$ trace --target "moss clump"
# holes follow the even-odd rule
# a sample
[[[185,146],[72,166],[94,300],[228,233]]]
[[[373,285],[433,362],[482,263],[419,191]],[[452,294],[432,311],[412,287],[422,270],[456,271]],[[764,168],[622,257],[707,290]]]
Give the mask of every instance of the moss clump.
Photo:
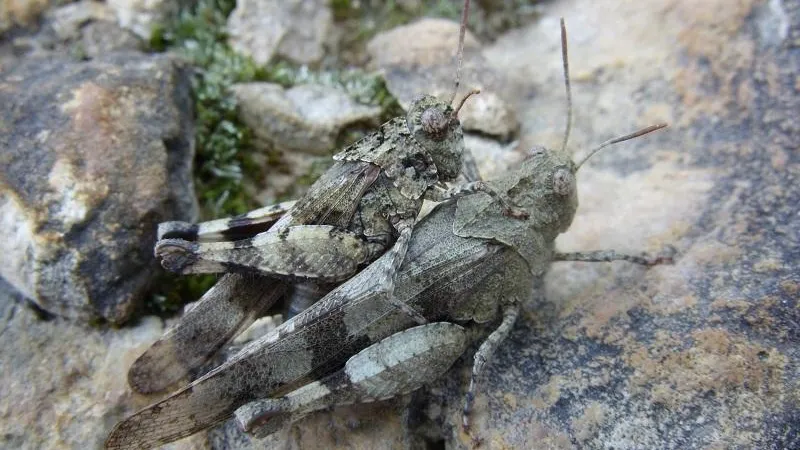
[[[265,72],[250,59],[236,53],[226,44],[225,24],[229,15],[235,6],[235,1],[225,0],[201,0],[191,9],[182,11],[177,19],[163,28],[155,29],[150,41],[151,48],[160,51],[169,50],[187,59],[195,67],[195,74],[192,80],[196,111],[196,144],[195,179],[197,192],[205,218],[244,213],[258,205],[244,188],[242,181],[246,178],[258,178],[258,169],[249,156],[252,152],[252,132],[237,118],[236,104],[228,88],[235,83],[265,79]]]

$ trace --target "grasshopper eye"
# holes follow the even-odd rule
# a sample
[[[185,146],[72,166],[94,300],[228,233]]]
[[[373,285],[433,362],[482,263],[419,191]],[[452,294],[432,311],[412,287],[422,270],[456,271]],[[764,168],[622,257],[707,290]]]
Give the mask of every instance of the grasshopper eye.
[[[558,168],[553,175],[553,189],[556,194],[564,196],[567,196],[572,194],[575,188],[575,177],[567,168]]]
[[[424,133],[434,140],[440,141],[445,137],[449,124],[449,117],[437,108],[432,106],[424,110],[421,116],[421,126]]]

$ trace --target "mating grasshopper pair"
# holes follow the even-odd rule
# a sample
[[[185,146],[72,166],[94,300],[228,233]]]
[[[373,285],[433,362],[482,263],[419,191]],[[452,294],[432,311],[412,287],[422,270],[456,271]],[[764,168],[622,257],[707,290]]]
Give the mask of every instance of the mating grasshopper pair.
[[[464,329],[452,322],[486,322],[502,317],[499,325],[477,351],[464,411],[464,426],[468,426],[468,414],[478,378],[492,354],[513,327],[521,305],[530,295],[535,277],[542,276],[551,261],[570,260],[599,261],[623,260],[649,265],[664,261],[660,258],[628,256],[611,251],[565,254],[554,251],[554,238],[570,226],[577,208],[576,173],[589,156],[601,148],[664,127],[660,124],[604,143],[576,165],[565,151],[571,120],[569,120],[562,150],[534,149],[520,168],[495,181],[471,185],[484,190],[438,206],[413,228],[398,230],[398,245],[405,247],[404,252],[387,252],[360,273],[337,287],[319,301],[265,336],[252,342],[223,364],[166,399],[139,412],[119,424],[108,439],[106,448],[148,448],[184,437],[230,417],[235,412],[242,426],[258,435],[268,433],[316,409],[332,405],[381,399],[411,391],[441,374],[465,351]],[[254,302],[283,295],[291,278],[280,280],[284,289],[262,291],[255,278],[239,275],[240,284],[209,290],[216,302],[203,301],[186,315],[187,319],[201,307],[209,311],[247,310],[232,320],[223,318],[203,324],[214,331],[218,340],[246,322],[245,315],[258,316]],[[198,267],[208,263],[196,258],[200,244],[187,241],[171,241],[174,235],[216,236],[221,230],[233,229],[246,234],[261,230],[271,210],[267,208],[249,216],[249,220],[216,221],[196,227],[168,227],[158,248],[172,267]],[[188,364],[179,350],[182,341],[192,341],[188,325],[181,334],[166,335],[156,358],[142,363],[169,361],[163,368]],[[296,247],[291,226],[272,236],[261,234],[240,244],[224,242],[212,248],[223,251],[263,242],[270,250]],[[338,242],[342,249],[359,245],[335,227],[301,229]],[[232,263],[226,259],[217,268],[236,269],[280,256],[269,255]],[[324,266],[290,254],[286,267],[302,262],[303,268]],[[293,211],[311,197],[305,197],[277,221],[277,225],[294,219]],[[510,204],[519,206],[529,213],[529,217],[508,215]],[[565,75],[567,71],[566,36],[562,21]],[[325,263],[326,253],[339,251],[326,246],[317,257]],[[387,296],[386,279],[392,280],[393,291]],[[224,322],[224,331],[213,330],[215,322]],[[386,167],[376,177],[388,176]],[[213,346],[203,343],[204,352]]]

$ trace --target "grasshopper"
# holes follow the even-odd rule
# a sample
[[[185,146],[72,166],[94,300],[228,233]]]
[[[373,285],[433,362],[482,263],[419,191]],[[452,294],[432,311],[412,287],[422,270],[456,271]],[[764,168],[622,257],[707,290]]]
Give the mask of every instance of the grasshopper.
[[[207,361],[218,349],[284,297],[289,297],[289,317],[311,305],[331,289],[388,250],[391,257],[380,276],[382,293],[397,307],[420,323],[426,321],[417,311],[398,301],[393,294],[397,270],[404,258],[413,228],[424,199],[441,201],[475,192],[487,192],[505,205],[504,213],[523,220],[528,213],[513,206],[482,181],[474,181],[448,188],[444,183],[454,181],[465,165],[463,134],[457,115],[465,101],[477,91],[470,92],[452,107],[459,84],[469,2],[465,0],[463,10],[457,54],[456,82],[452,98],[446,103],[431,96],[423,96],[413,103],[405,117],[397,117],[385,123],[377,130],[334,156],[335,164],[314,183],[304,197],[296,202],[273,205],[237,217],[196,224],[169,222],[160,225],[155,252],[166,269],[178,273],[227,273],[181,320],[135,362],[129,372],[129,384],[138,392],[149,393],[164,389]],[[474,162],[467,158],[467,170],[473,171]]]
[[[188,436],[236,414],[241,425],[255,434],[265,435],[322,406],[380,399],[412,391],[445,371],[464,350],[458,323],[500,321],[475,353],[470,384],[464,401],[463,426],[469,430],[469,414],[479,378],[492,355],[512,329],[522,304],[531,294],[535,279],[542,276],[552,261],[626,261],[647,266],[671,261],[671,256],[637,256],[609,251],[557,253],[553,240],[570,226],[578,205],[576,175],[584,163],[600,149],[666,127],[664,123],[604,142],[576,164],[566,150],[572,115],[567,61],[566,30],[562,19],[562,49],[569,111],[564,141],[560,150],[534,149],[517,170],[486,184],[530,212],[530,218],[520,220],[503,215],[504,203],[482,191],[440,204],[416,225],[405,256],[397,272],[397,299],[420,313],[427,323],[421,325],[382,295],[380,277],[394,257],[389,252],[326,295],[323,299],[271,332],[245,346],[228,361],[167,398],[136,413],[116,426],[105,443],[108,449],[150,448]]]

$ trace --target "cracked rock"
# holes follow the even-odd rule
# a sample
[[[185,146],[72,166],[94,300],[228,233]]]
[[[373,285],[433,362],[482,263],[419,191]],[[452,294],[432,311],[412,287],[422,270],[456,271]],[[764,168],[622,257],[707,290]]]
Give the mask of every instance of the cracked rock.
[[[56,57],[27,59],[10,70],[0,73],[0,119],[0,220],[9,237],[0,241],[0,252],[6,256],[0,272],[15,288],[49,312],[85,321],[100,317],[115,322],[124,322],[141,298],[155,268],[152,251],[157,223],[166,220],[193,220],[198,215],[191,176],[194,142],[188,72],[167,56],[145,56],[137,54],[117,54],[111,57],[84,63]]]

